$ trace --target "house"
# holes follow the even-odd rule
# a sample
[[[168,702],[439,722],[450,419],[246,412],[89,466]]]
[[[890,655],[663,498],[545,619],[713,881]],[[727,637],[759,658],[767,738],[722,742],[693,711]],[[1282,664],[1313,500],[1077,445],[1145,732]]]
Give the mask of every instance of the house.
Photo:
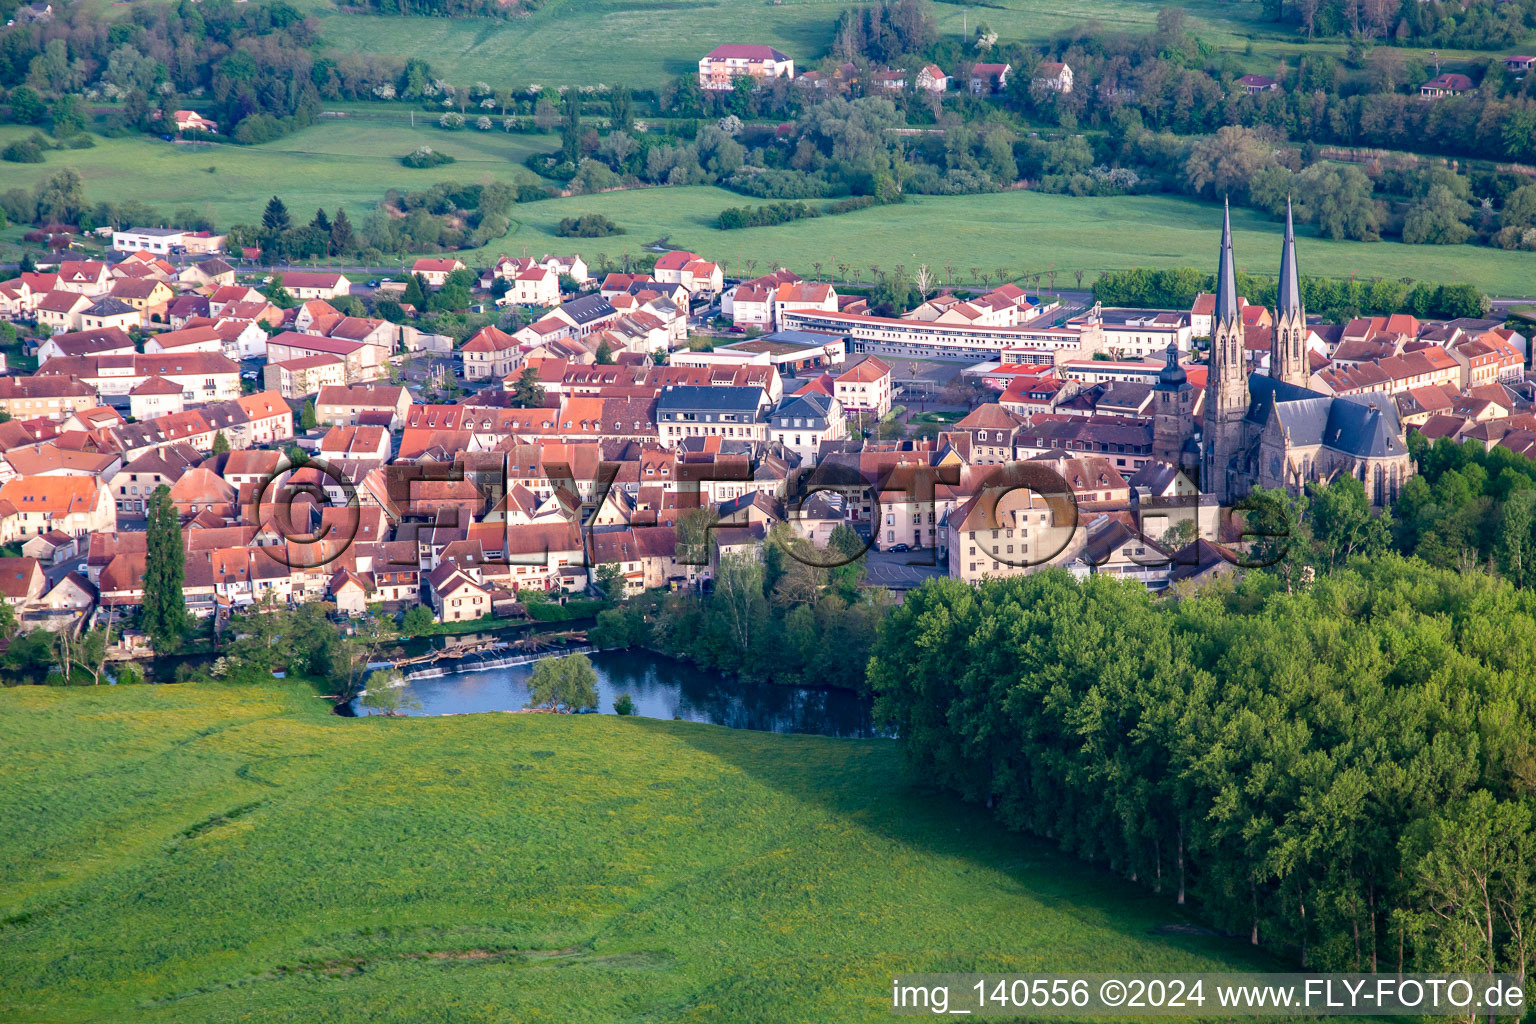
[[[1073,87],[1074,75],[1070,66],[1063,62],[1044,61],[1037,65],[1031,84],[1042,89],[1064,94],[1070,93]]]
[[[121,301],[138,310],[146,322],[167,322],[167,305],[175,297],[175,293],[165,282],[152,278],[134,279],[126,278],[115,281],[108,294],[109,298]]]
[[[670,447],[689,437],[711,437],[761,441],[767,439],[767,423],[760,417],[767,400],[763,389],[755,387],[670,385],[664,387],[657,399],[656,410],[657,434],[662,443]]]
[[[329,299],[350,294],[351,282],[345,275],[333,272],[288,272],[281,275],[281,286],[298,300],[320,299]]]
[[[422,277],[430,287],[441,288],[446,282],[449,275],[459,270],[465,269],[465,265],[456,258],[423,258],[415,260],[411,273]]]
[[[134,341],[127,333],[117,328],[56,334],[38,346],[37,355],[39,367],[50,359],[65,356],[88,356],[118,354],[132,354],[135,350]]]
[[[294,399],[313,394],[331,386],[345,386],[349,377],[346,361],[337,355],[315,354],[276,362],[268,362],[264,368],[263,384],[266,388],[277,392],[285,398]]]
[[[1001,93],[1006,87],[1008,74],[1012,71],[1011,65],[1006,63],[977,63],[970,69],[969,88],[972,95],[988,95]]]
[[[88,307],[77,314],[81,330],[97,330],[115,327],[124,330],[143,325],[146,319],[145,314],[127,302],[108,296],[99,299]]]
[[[110,485],[115,492],[115,501],[119,513],[141,517],[145,511],[148,499],[158,487],[174,484],[186,471],[199,463],[203,456],[188,444],[173,444],[151,450],[127,463],[111,478]]]
[[[1472,90],[1474,86],[1472,80],[1464,74],[1452,73],[1442,73],[1424,83],[1419,90],[1421,97],[1430,98],[1439,98],[1449,95],[1457,95]]]
[[[57,290],[48,292],[35,302],[33,313],[39,329],[47,333],[73,332],[80,329],[82,313],[93,306],[92,299],[76,291]]]
[[[368,600],[375,590],[368,578],[344,567],[332,575],[326,589],[326,597],[336,605],[338,613],[351,617],[360,617],[366,615]]]
[[[493,325],[487,325],[474,333],[460,349],[463,361],[463,371],[466,380],[478,380],[493,377],[505,377],[519,367],[522,357],[521,346],[515,337],[500,330]]]
[[[1078,517],[1075,505],[1046,468],[1023,463],[996,472],[987,485],[945,517],[949,576],[972,584],[989,576],[1013,576],[1042,570],[1054,561],[1075,555],[1082,543],[1076,539]]]
[[[1265,76],[1252,74],[1246,74],[1236,79],[1236,85],[1249,95],[1257,95],[1261,93],[1274,91],[1278,90],[1278,82],[1274,79]]]
[[[181,270],[177,277],[179,282],[197,287],[208,287],[215,288],[235,285],[235,270],[221,258],[215,257],[198,263],[193,263]]]
[[[177,132],[195,131],[212,134],[218,133],[218,126],[217,122],[204,117],[194,110],[184,109],[172,112]]]
[[[838,297],[831,285],[798,281],[780,284],[775,291],[773,301],[773,324],[782,325],[784,311],[788,309],[836,312],[838,308]]]
[[[380,426],[332,426],[318,444],[318,453],[327,460],[344,459],[369,459],[383,461],[391,452],[391,438],[388,432]]]
[[[411,403],[411,396],[403,386],[327,386],[320,389],[315,402],[316,421],[322,425],[357,425],[366,416],[373,422],[379,419],[386,420],[391,431],[403,425]]]
[[[222,353],[224,349],[224,340],[212,325],[203,325],[153,335],[145,340],[144,351],[150,354],[179,352],[215,352]]]
[[[769,415],[769,439],[800,455],[804,466],[813,466],[822,441],[842,439],[845,435],[845,423],[840,404],[834,398],[815,392],[786,396]]]
[[[136,420],[143,421],[183,411],[185,402],[182,386],[154,375],[129,391],[130,413]]]
[[[698,65],[699,86],[706,91],[727,91],[733,89],[737,78],[750,77],[758,83],[780,77],[794,79],[794,65],[792,59],[774,47],[755,44],[722,44],[700,59]]]
[[[0,598],[19,611],[42,597],[46,587],[46,577],[36,557],[0,557]]]
[[[723,286],[723,272],[717,264],[702,259],[698,254],[684,250],[672,250],[658,257],[653,272],[655,282],[682,286],[690,297],[712,296],[718,294]]]
[[[91,385],[67,376],[40,375],[29,377],[0,377],[0,412],[4,412],[13,420],[28,420],[44,418],[60,422],[81,411],[97,408],[100,404],[96,391]]]
[[[890,366],[876,356],[864,356],[846,367],[834,380],[834,396],[845,411],[870,416],[878,420],[890,411],[892,395]]]
[[[286,331],[269,338],[267,344],[269,365],[319,355],[340,358],[345,363],[348,382],[375,378],[382,361],[378,348],[359,341],[325,337],[291,331]]]
[[[555,272],[541,267],[535,267],[519,272],[509,283],[509,288],[502,300],[502,304],[508,303],[527,306],[550,307],[558,304],[560,298],[559,277]]]
[[[39,476],[13,479],[0,486],[0,502],[8,502],[17,512],[17,525],[13,539],[22,539],[55,531],[77,537],[88,533],[113,532],[117,529],[116,507],[106,486],[94,478],[79,476]]]
[[[110,288],[112,279],[108,265],[100,261],[74,261],[66,260],[61,263],[58,270],[57,289],[76,292],[89,296],[95,296],[103,294]]]
[[[219,353],[203,352],[166,353],[54,358],[39,370],[39,376],[74,377],[95,388],[100,396],[125,396],[150,376],[159,376],[180,384],[189,398],[198,401],[217,401],[236,398],[241,392],[239,366]]]
[[[274,391],[264,391],[255,394],[243,395],[234,400],[244,414],[247,421],[240,433],[240,440],[245,446],[271,444],[293,439],[293,411],[280,394]]]
[[[1536,56],[1509,56],[1502,59],[1507,71],[1522,75],[1536,67]]]
[[[22,556],[36,558],[41,564],[50,566],[59,564],[76,555],[81,551],[80,539],[55,531],[45,534],[34,536],[22,545]]]
[[[491,590],[469,573],[480,574],[478,567],[465,572],[456,561],[444,561],[425,577],[427,594],[438,621],[443,623],[478,619],[491,613]]]
[[[936,65],[929,63],[920,68],[914,80],[914,84],[917,89],[937,94],[942,94],[948,90],[951,78]]]
[[[875,71],[871,73],[870,78],[871,83],[874,88],[881,91],[899,92],[905,89],[907,85],[907,70],[895,68]]]

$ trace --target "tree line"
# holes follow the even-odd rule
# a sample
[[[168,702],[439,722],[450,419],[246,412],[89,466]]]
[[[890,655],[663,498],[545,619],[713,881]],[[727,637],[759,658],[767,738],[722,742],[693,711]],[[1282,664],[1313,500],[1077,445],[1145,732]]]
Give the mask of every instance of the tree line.
[[[1536,919],[1536,836],[1531,827],[1536,596],[1490,576],[1437,569],[1415,559],[1383,554],[1311,577],[1264,572],[1157,602],[1139,585],[1096,576],[1080,582],[1061,570],[970,585],[941,579],[910,593],[882,627],[868,671],[879,719],[898,733],[914,773],[994,812],[999,821],[1110,869],[1309,969],[1385,972],[1403,970],[1528,971],[1530,926]]]
[[[1304,277],[1300,280],[1305,310],[1339,324],[1357,317],[1408,313],[1420,319],[1478,318],[1488,314],[1490,299],[1470,283],[1439,285],[1403,280],[1371,280]],[[1198,294],[1215,290],[1214,275],[1191,268],[1160,270],[1134,268],[1103,272],[1092,285],[1093,298],[1104,305],[1189,310]],[[1252,304],[1274,309],[1278,288],[1277,279],[1237,272],[1238,291]]]

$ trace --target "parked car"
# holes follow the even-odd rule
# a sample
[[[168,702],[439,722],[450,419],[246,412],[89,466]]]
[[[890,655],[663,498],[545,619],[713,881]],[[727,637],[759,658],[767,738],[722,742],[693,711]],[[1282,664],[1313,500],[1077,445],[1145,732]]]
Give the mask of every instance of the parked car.
[[[903,543],[896,543],[888,549],[890,552],[897,553],[907,552],[911,550],[910,545]]]
[[[366,286],[371,289],[375,289],[379,287],[380,283],[379,279],[373,279],[368,281]]]
[[[745,328],[740,326],[733,326],[728,329],[729,333],[736,334],[745,334]]]

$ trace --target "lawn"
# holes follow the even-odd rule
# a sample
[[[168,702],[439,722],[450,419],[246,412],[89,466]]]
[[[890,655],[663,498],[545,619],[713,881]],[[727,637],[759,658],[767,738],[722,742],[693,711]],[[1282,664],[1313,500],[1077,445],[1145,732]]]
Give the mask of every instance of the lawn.
[[[408,720],[338,719],[301,684],[255,690],[208,685],[0,691],[0,1021],[231,1021],[844,1021],[888,1019],[882,999],[893,971],[1263,969],[1242,947],[1186,929],[1170,899],[1152,896],[993,826],[982,812],[904,780],[895,743],[794,737],[616,716],[490,715]]]

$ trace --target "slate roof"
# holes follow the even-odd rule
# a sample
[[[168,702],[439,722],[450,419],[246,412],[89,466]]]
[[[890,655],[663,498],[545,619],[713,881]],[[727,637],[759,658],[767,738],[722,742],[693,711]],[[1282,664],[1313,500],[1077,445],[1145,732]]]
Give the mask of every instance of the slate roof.
[[[1402,428],[1395,404],[1382,394],[1328,396],[1260,374],[1249,377],[1251,401],[1247,419],[1256,425],[1264,424],[1272,413],[1289,432],[1292,445],[1322,445],[1356,457],[1386,457],[1402,454]]]

